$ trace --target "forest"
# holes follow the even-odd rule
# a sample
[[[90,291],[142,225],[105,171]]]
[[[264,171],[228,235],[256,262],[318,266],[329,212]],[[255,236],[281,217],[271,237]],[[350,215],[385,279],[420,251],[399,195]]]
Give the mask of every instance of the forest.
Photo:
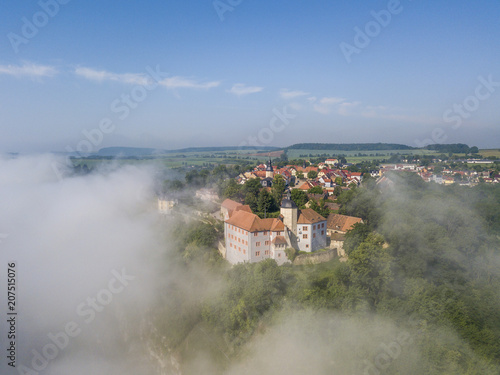
[[[182,275],[183,282],[170,283],[154,314],[155,325],[166,338],[169,352],[177,354],[184,374],[199,372],[198,351],[207,351],[194,344],[202,341],[195,332],[203,332],[211,341],[205,373],[246,373],[238,365],[268,374],[277,358],[293,365],[292,373],[297,373],[304,361],[315,360],[308,373],[399,374],[500,374],[500,187],[483,183],[475,187],[445,186],[424,182],[414,173],[391,174],[384,184],[375,184],[372,180],[339,195],[340,212],[365,219],[347,234],[345,245],[349,260],[341,262],[337,259],[318,265],[294,266],[290,264],[278,267],[273,260],[230,267],[219,255],[215,245],[222,235],[221,223],[170,223],[170,237],[173,242],[165,258],[169,271]],[[264,346],[268,348],[261,355],[269,360],[266,365],[255,359]],[[304,340],[312,343],[310,348],[300,346]],[[277,348],[286,344],[287,352]]]

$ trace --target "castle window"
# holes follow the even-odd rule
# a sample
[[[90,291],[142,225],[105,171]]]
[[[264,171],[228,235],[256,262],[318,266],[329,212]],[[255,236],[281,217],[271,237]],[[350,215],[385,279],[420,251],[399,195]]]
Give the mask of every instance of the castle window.
[[[303,231],[307,231],[308,229],[308,227],[307,226],[303,226]]]
[[[310,245],[306,244],[306,248],[309,248],[309,246]]]
[[[259,234],[256,232],[254,232],[254,236],[257,236]]]
[[[260,242],[256,242],[256,245],[257,247],[260,246]]]
[[[260,251],[256,251],[255,255],[258,256],[260,256]]]
[[[324,235],[324,230],[322,230],[321,233],[321,235]]]
[[[269,245],[269,241],[265,241],[265,244],[266,246]]]
[[[316,228],[316,225],[313,225],[313,230],[317,229]]]
[[[317,237],[316,236],[316,233],[313,233],[313,238]]]
[[[306,235],[305,233],[303,236],[303,239],[307,239],[308,237],[307,233]]]

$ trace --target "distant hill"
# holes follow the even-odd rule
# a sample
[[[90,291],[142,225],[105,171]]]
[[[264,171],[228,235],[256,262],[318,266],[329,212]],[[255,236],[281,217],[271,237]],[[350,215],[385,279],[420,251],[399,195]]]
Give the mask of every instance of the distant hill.
[[[236,146],[220,147],[192,147],[172,150],[148,148],[124,147],[111,147],[103,148],[98,151],[97,156],[108,157],[135,157],[156,156],[175,153],[212,152],[237,151],[237,150],[248,151],[262,151],[262,153],[284,150],[323,150],[346,151],[367,151],[418,150],[419,148],[409,146],[401,144],[383,143],[344,143],[340,144],[330,143],[299,143],[284,148],[267,146],[258,148],[250,146],[246,146],[240,147]],[[465,144],[434,144],[423,148],[445,153],[451,152],[458,153],[478,152],[476,147],[470,148]]]
[[[154,155],[165,154],[167,150],[148,148],[123,147],[122,147],[106,147],[108,148],[103,148],[98,151],[97,156],[110,156],[114,157],[121,156],[127,157],[132,156],[150,156]]]
[[[164,154],[198,152],[218,152],[242,150],[247,151],[256,151],[256,147],[246,146],[239,147],[237,146],[231,146],[229,147],[194,147],[172,150],[148,148],[122,147],[108,147],[100,149],[97,154],[98,156],[125,157],[157,156]],[[258,150],[274,151],[282,149],[277,147],[259,147]]]
[[[416,148],[401,144],[379,143],[349,143],[345,144],[323,143],[300,143],[287,147],[287,149],[292,149],[319,150],[325,150],[348,151],[374,151],[397,150],[412,150]]]

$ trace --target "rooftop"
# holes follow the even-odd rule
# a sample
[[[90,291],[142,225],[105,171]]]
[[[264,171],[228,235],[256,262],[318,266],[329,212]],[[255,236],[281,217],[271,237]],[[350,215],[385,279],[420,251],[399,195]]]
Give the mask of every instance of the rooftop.
[[[327,221],[327,228],[333,230],[337,230],[345,232],[353,228],[354,224],[363,222],[361,218],[360,218],[337,214],[329,214]]]
[[[312,224],[323,221],[324,221],[328,220],[322,216],[312,209],[308,208],[300,210],[300,212],[299,217],[297,223],[300,224]]]

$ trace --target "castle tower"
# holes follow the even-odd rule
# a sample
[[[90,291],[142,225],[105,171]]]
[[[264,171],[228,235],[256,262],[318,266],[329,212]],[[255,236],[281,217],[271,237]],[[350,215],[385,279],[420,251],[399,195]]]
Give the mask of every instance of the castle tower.
[[[298,207],[295,204],[290,198],[290,193],[288,190],[287,198],[283,199],[280,210],[280,212],[283,217],[283,222],[286,227],[292,232],[296,235],[297,233]]]
[[[270,158],[267,165],[266,170],[266,178],[273,178],[274,176],[273,168],[272,165],[271,158]]]

